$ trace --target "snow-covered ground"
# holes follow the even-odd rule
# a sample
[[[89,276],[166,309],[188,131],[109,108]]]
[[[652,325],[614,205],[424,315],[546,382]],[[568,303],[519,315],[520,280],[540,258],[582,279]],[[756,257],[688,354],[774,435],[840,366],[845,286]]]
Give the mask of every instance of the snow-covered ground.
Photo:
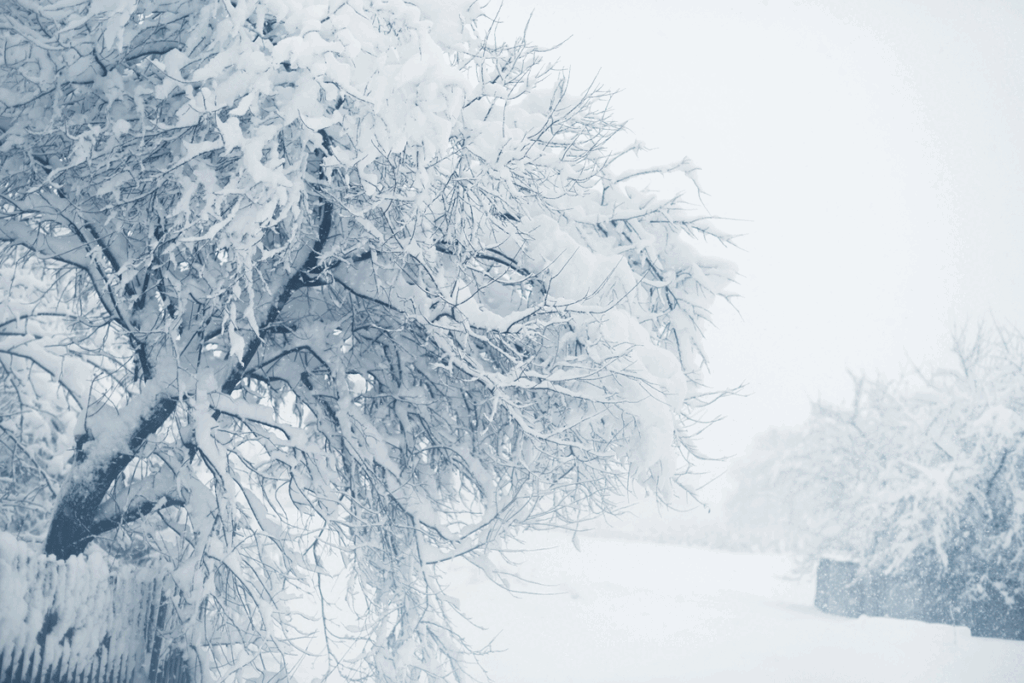
[[[1024,680],[1024,642],[972,637],[966,628],[881,618],[846,619],[821,613],[813,607],[814,578],[791,579],[792,561],[780,556],[753,555],[617,539],[585,537],[578,552],[564,535],[531,540],[554,548],[524,556],[519,573],[545,586],[519,586],[546,595],[506,593],[470,567],[452,572],[452,591],[469,617],[487,629],[472,636],[475,643],[491,641],[498,652],[484,659],[494,683],[821,683],[826,682],[887,683],[1011,683]]]

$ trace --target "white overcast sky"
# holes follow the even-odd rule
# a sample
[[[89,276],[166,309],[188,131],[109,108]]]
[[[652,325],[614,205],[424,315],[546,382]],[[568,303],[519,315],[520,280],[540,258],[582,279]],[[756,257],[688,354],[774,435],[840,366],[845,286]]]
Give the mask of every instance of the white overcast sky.
[[[658,164],[688,156],[700,165],[710,211],[734,219],[720,224],[743,236],[729,255],[741,268],[739,314],[721,305],[707,339],[712,386],[722,388],[746,382],[748,397],[719,404],[726,419],[708,431],[702,445],[711,455],[741,454],[752,436],[770,427],[801,424],[813,398],[842,399],[850,394],[847,369],[895,374],[908,363],[943,359],[953,324],[994,319],[1024,328],[1024,4],[1018,0],[572,0],[504,0],[504,37],[511,38],[534,12],[528,38],[547,46],[569,39],[554,55],[570,69],[578,90],[593,78],[618,93],[613,110],[652,151],[647,160]]]

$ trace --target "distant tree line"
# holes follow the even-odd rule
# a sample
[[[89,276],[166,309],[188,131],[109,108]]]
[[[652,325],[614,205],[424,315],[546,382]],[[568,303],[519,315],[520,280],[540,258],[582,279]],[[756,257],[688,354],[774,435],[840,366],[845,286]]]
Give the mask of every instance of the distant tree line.
[[[951,363],[917,368],[897,380],[855,375],[852,398],[844,405],[817,404],[802,428],[766,434],[734,473],[736,485],[728,505],[731,533],[763,548],[800,552],[810,557],[837,556],[858,562],[865,573],[915,576],[945,585],[949,599],[963,604],[1000,599],[1009,603],[1024,598],[1024,410],[1024,336],[1018,330],[992,325],[954,334]]]

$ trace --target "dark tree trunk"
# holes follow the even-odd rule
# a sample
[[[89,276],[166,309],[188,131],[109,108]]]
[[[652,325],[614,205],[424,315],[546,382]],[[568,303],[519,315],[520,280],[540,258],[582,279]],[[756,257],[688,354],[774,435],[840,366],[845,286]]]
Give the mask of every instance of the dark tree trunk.
[[[45,553],[63,559],[82,553],[96,534],[96,515],[106,493],[115,479],[139,453],[147,438],[157,431],[171,415],[177,405],[177,397],[166,394],[154,395],[145,391],[134,398],[109,427],[110,431],[122,430],[128,438],[106,437],[102,431],[106,425],[96,426],[97,433],[93,439],[80,441],[76,448],[72,472],[62,489],[49,529],[45,546]],[[136,401],[142,405],[132,406]]]

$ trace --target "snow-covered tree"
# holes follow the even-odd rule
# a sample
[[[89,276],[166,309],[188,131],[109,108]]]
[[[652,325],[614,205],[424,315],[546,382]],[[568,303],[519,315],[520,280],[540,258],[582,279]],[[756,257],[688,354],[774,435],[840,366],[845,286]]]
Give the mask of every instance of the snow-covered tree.
[[[450,624],[438,566],[457,557],[481,564],[517,529],[569,525],[608,509],[631,482],[666,497],[693,462],[690,421],[710,397],[702,383],[701,325],[734,276],[730,264],[698,253],[696,239],[728,240],[680,197],[661,198],[631,185],[644,174],[616,171],[623,153],[609,142],[622,128],[609,117],[609,94],[594,87],[572,95],[564,74],[523,38],[504,44],[494,34],[497,24],[476,3],[432,0],[0,0],[0,283],[0,400],[19,404],[2,422],[3,476],[18,480],[16,499],[38,508],[25,520],[49,518],[39,542],[58,559],[80,553],[95,540],[138,561],[170,560],[185,600],[182,613],[214,663],[242,673],[248,656],[265,672],[283,663],[298,625],[289,616],[288,590],[319,594],[317,622],[335,667],[349,650],[346,674],[390,680],[435,680],[458,670],[463,649]],[[332,574],[348,580],[348,604],[338,606],[326,590]]]
[[[54,457],[67,452],[72,445],[69,427],[73,426],[75,406],[66,390],[61,387],[60,376],[47,373],[46,366],[51,369],[60,367],[60,357],[48,349],[54,340],[64,337],[59,307],[41,311],[58,302],[49,274],[44,272],[39,263],[8,250],[0,256],[0,331],[0,528],[19,534],[37,537],[44,534],[58,489],[60,462]]]
[[[908,576],[944,584],[957,605],[974,600],[1024,600],[1024,385],[1024,335],[1014,330],[996,327],[955,335],[951,365],[918,369],[897,381],[856,377],[853,400],[845,406],[816,405],[804,428],[764,438],[748,465],[738,469],[737,518],[771,520],[771,524],[758,523],[765,538],[813,555],[836,553],[860,561],[867,571]]]

